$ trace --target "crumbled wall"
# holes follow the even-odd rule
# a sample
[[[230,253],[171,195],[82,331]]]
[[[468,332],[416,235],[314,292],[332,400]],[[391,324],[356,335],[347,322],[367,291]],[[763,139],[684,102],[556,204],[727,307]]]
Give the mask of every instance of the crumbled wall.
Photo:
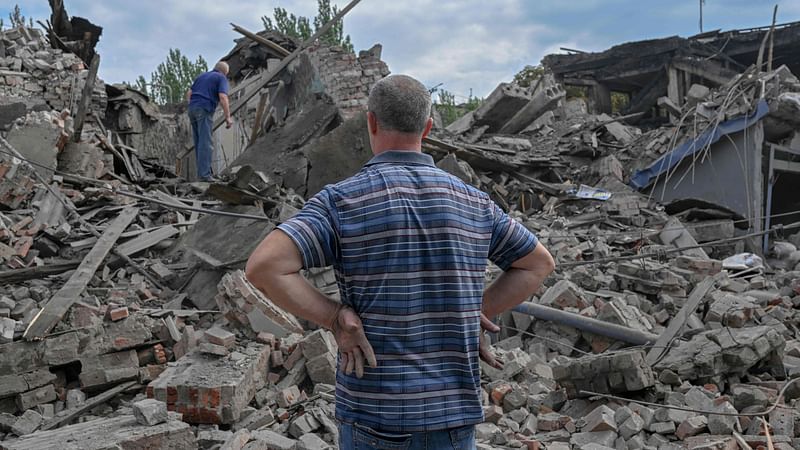
[[[22,27],[0,31],[0,104],[21,103],[25,105],[25,112],[20,111],[20,117],[32,109],[76,110],[88,72],[82,61],[76,55],[52,48],[40,30]],[[92,96],[91,111],[96,113],[102,118],[105,114],[107,99],[103,81],[97,80]]]
[[[363,52],[358,56],[337,46],[316,46],[308,50],[312,63],[316,68],[320,78],[326,89],[326,93],[332,97],[335,103],[340,109],[344,118],[349,118],[366,109],[369,92],[373,84],[390,73],[387,65],[376,55],[370,52]]]

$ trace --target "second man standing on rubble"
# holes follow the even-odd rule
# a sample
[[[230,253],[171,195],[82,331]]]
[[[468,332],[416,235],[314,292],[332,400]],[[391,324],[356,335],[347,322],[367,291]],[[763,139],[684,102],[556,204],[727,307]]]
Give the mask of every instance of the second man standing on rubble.
[[[188,114],[192,128],[193,143],[195,150],[198,180],[203,181],[211,181],[213,177],[211,165],[212,165],[213,143],[212,139],[213,131],[213,117],[218,104],[221,104],[225,118],[227,128],[232,127],[232,121],[228,96],[229,86],[227,78],[229,67],[227,63],[220,61],[215,66],[213,70],[202,74],[197,77],[186,94],[186,98],[189,103]]]

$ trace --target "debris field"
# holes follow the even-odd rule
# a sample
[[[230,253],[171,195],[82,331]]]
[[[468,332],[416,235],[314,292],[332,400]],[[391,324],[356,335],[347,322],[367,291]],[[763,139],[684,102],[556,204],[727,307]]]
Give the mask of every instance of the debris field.
[[[101,57],[93,49],[103,29],[83,18],[69,18],[61,2],[51,2],[53,15],[43,29],[23,27],[0,31],[0,449],[335,449],[338,435],[334,413],[337,349],[332,335],[281,310],[247,281],[242,268],[251,251],[278,224],[291,217],[322,187],[353,174],[371,157],[364,113],[370,87],[389,73],[379,46],[354,54],[337,47],[234,26],[242,35],[223,59],[229,63],[235,126],[228,131],[216,121],[220,155],[214,163],[221,182],[197,182],[184,105],[159,106],[128,86],[106,84],[96,76]],[[422,145],[440,168],[489,193],[497,204],[536,234],[557,260],[556,270],[535,297],[495,319],[502,329],[491,340],[505,367],[497,369],[481,363],[485,422],[476,426],[477,447],[561,450],[800,449],[800,202],[795,194],[800,170],[800,23],[622,44],[604,52],[549,55],[543,61],[545,72],[528,86],[502,82],[475,110],[446,125],[434,108],[435,130]],[[338,299],[337,277],[331,267],[304,274],[321,291]],[[612,106],[612,93],[627,100],[621,108]],[[489,266],[487,283],[500,273]]]

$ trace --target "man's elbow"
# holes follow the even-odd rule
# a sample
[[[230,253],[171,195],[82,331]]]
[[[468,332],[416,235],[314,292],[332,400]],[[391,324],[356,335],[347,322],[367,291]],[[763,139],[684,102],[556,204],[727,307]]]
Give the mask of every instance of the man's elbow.
[[[538,255],[538,262],[537,267],[539,267],[544,277],[549,276],[555,269],[556,265],[554,259],[550,253],[542,246],[543,251]]]

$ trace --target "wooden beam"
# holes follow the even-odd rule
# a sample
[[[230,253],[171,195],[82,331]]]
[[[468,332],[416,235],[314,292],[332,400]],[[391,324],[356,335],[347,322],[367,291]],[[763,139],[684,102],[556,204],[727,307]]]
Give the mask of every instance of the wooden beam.
[[[251,146],[255,142],[258,135],[260,131],[263,118],[263,114],[266,107],[269,95],[266,92],[261,95],[256,113],[255,121],[253,127],[248,145]]]
[[[179,233],[178,229],[177,229],[171,225],[168,225],[141,235],[132,240],[119,245],[117,248],[118,252],[125,255],[130,256],[158,244],[158,243]]]
[[[73,141],[76,142],[80,142],[83,127],[89,107],[97,75],[100,62],[100,56],[96,53],[91,61],[88,73],[77,109],[75,119]]]
[[[43,339],[62,318],[71,306],[77,300],[104,260],[121,234],[130,224],[138,214],[138,208],[127,208],[106,228],[95,245],[89,252],[71,277],[50,299],[34,318],[24,333],[23,337],[28,340]]]
[[[235,31],[256,42],[278,53],[281,58],[288,56],[291,53],[280,45],[262,37],[240,26],[233,23],[230,23],[234,30]]]
[[[661,334],[647,354],[645,360],[648,365],[653,366],[661,357],[665,353],[669,350],[669,346],[672,340],[680,333],[684,326],[690,315],[695,312],[704,297],[714,285],[716,281],[716,277],[707,277],[694,288],[686,302],[675,317],[670,321],[665,331]]]
[[[353,0],[327,23],[323,26],[313,35],[301,43],[297,49],[287,56],[271,71],[265,76],[263,76],[261,80],[251,92],[245,93],[243,97],[230,108],[231,116],[246,105],[249,101],[254,96],[295,59],[308,47],[329,31],[332,26],[339,21],[362,0]],[[220,116],[213,124],[212,131],[218,129],[225,121],[224,117]],[[180,161],[195,148],[191,145],[176,157]],[[175,167],[179,166],[178,162]]]
[[[35,267],[0,271],[0,283],[13,283],[21,281],[25,281],[42,278],[47,276],[60,274],[78,267],[82,261],[79,260],[51,264]]]
[[[108,390],[94,397],[87,399],[85,403],[70,409],[60,412],[57,416],[43,424],[39,429],[44,431],[59,427],[72,421],[79,417],[82,413],[99,405],[107,401],[121,393],[130,389],[137,385],[137,381],[129,381]]]

